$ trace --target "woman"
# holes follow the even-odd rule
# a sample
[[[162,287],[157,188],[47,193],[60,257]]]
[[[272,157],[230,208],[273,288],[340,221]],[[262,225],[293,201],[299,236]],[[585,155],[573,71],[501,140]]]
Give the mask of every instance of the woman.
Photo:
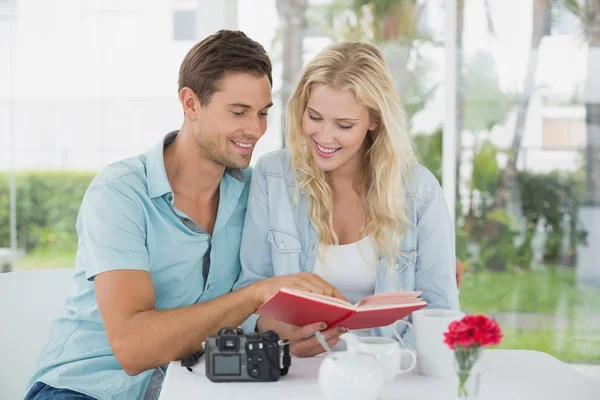
[[[429,171],[418,164],[407,128],[407,121],[391,76],[380,51],[372,45],[358,42],[343,42],[331,45],[314,58],[305,68],[287,109],[288,149],[269,153],[260,159],[254,169],[240,253],[242,268],[237,288],[270,276],[304,272],[318,274],[338,289],[353,303],[373,293],[403,290],[419,290],[430,308],[459,309],[455,273],[454,230],[439,183]],[[318,323],[303,327],[294,327],[271,319],[253,316],[242,326],[247,330],[274,330],[290,340],[290,349],[296,356],[310,356],[324,351],[311,333],[324,328]],[[322,330],[330,346],[336,345],[344,328]],[[393,337],[392,326],[371,329],[370,335]],[[405,342],[414,347],[414,335],[402,330]]]

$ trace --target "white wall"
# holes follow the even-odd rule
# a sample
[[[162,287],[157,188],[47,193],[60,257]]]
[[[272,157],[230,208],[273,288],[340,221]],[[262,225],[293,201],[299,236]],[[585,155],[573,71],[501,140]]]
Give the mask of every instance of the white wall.
[[[11,50],[7,37],[10,25],[4,19],[0,26],[0,170],[9,169],[9,129],[13,121],[16,143],[16,168],[98,168],[109,162],[138,153],[153,145],[166,131],[177,128],[181,122],[181,114],[176,96],[178,71],[181,60],[195,41],[172,41],[172,13],[174,9],[197,7],[197,34],[199,39],[234,21],[240,29],[262,44],[272,56],[275,106],[270,114],[268,131],[257,147],[253,159],[281,145],[280,105],[277,94],[280,84],[280,60],[271,47],[279,23],[274,0],[127,0],[18,0],[16,46]],[[499,75],[504,89],[516,91],[522,86],[529,43],[531,6],[520,0],[495,0],[491,2],[497,30],[497,37],[487,35],[482,3],[477,0],[468,0],[466,9],[465,46],[468,55],[479,49],[487,49],[497,57]],[[540,86],[546,85],[555,91],[568,91],[585,78],[585,48],[576,45],[571,35],[544,38],[536,79]],[[430,131],[443,124],[444,102],[443,85],[438,97],[415,119],[415,131]],[[541,102],[534,99],[528,116],[524,146],[540,147],[541,142]],[[327,38],[306,38],[305,63],[330,42]],[[514,117],[505,127],[496,129],[493,140],[506,147],[512,140]],[[443,21],[443,2],[435,1],[430,5],[427,16],[432,22]],[[444,75],[443,48],[429,52],[440,69],[434,77],[441,82]],[[11,108],[8,102],[12,81],[17,106]],[[543,161],[529,160],[528,165],[548,165]],[[11,61],[15,67],[11,76]]]
[[[0,170],[9,169],[9,135],[14,134],[15,144],[14,160],[16,169],[39,168],[64,168],[97,169],[107,163],[145,151],[170,130],[179,128],[181,121],[181,114],[177,97],[177,80],[180,63],[187,52],[197,41],[172,41],[172,11],[183,3],[170,0],[87,1],[69,0],[20,0],[16,12],[15,46],[11,48],[10,41],[0,49],[0,125],[1,134]],[[200,0],[191,2],[192,8],[197,6],[197,33],[205,36],[220,28],[232,28],[236,25],[235,0],[217,2]],[[0,32],[10,31],[5,21]],[[12,81],[14,102],[9,102]]]

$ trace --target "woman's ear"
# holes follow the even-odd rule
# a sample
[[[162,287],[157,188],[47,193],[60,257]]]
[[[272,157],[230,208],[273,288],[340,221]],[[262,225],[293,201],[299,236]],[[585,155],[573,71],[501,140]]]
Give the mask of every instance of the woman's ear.
[[[368,131],[372,132],[376,130],[379,125],[380,119],[380,117],[377,112],[371,111],[369,113],[369,122]]]
[[[368,127],[368,131],[372,131],[371,132],[375,130],[378,126],[378,122],[377,121],[374,121],[370,122],[370,123]]]

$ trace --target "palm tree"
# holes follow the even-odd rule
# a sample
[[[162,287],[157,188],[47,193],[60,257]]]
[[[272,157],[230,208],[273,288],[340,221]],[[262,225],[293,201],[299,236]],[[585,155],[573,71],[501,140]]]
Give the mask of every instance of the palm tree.
[[[409,119],[417,112],[424,108],[425,104],[433,95],[437,85],[428,78],[428,74],[432,69],[431,65],[421,53],[421,48],[427,44],[436,44],[423,25],[423,17],[427,4],[422,0],[335,0],[325,4],[311,4],[311,23],[330,36],[333,41],[342,40],[351,40],[368,41],[378,45],[384,55],[396,82]]]
[[[282,47],[282,84],[280,92],[280,98],[282,110],[282,115],[285,115],[285,106],[292,93],[294,86],[303,66],[303,58],[304,48],[303,44],[304,34],[306,27],[306,20],[307,0],[277,0],[276,5],[280,23]],[[282,142],[285,147],[285,133],[282,131]]]
[[[516,182],[517,170],[516,165],[522,140],[524,135],[525,120],[530,100],[534,90],[535,80],[535,74],[537,69],[539,52],[538,51],[542,38],[549,33],[550,15],[550,5],[549,0],[533,0],[533,26],[530,50],[527,71],[523,89],[518,109],[517,120],[513,139],[511,147],[508,153],[509,158],[506,166],[503,171],[500,183],[496,193],[494,204],[494,208],[505,208],[509,200],[511,189]]]
[[[465,109],[465,95],[466,88],[465,81],[467,72],[462,69],[465,63],[464,58],[463,44],[464,18],[465,0],[457,0],[456,36],[457,40],[456,68],[457,74],[457,81],[456,85],[457,89],[456,98],[456,175],[455,182],[456,186],[455,191],[457,200],[461,198],[459,189],[460,183],[460,169],[462,162],[462,156],[463,152],[462,143],[462,136],[465,125],[464,119]],[[484,0],[485,10],[485,16],[487,20],[487,29],[488,33],[495,36],[495,31],[492,18],[489,0]]]
[[[489,140],[489,134],[493,127],[504,122],[508,113],[518,102],[516,96],[503,91],[500,85],[494,58],[489,52],[479,51],[466,61],[464,71],[463,99],[465,106],[463,121],[464,128],[473,134],[474,145],[473,150],[473,164],[469,196],[469,205],[464,226],[472,235],[477,235],[473,230],[476,223],[475,211],[482,208],[482,204],[475,204],[475,192],[488,196],[496,190],[500,175],[496,160],[497,149],[493,148]]]

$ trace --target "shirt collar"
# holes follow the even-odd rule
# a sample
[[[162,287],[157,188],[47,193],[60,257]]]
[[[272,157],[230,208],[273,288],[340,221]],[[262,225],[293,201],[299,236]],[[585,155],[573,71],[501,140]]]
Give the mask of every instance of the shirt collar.
[[[148,193],[151,198],[159,197],[172,192],[172,190],[168,180],[164,163],[164,149],[174,141],[179,131],[172,131],[166,135],[163,139],[152,148],[148,155],[147,160],[146,173],[148,185]]]
[[[170,145],[175,139],[179,131],[172,131],[166,135],[163,139],[152,148],[149,153],[147,159],[146,173],[148,185],[148,192],[150,197],[154,198],[162,196],[168,193],[172,193],[172,189],[168,180],[164,163],[164,149]],[[241,169],[233,168],[226,168],[224,172],[236,180],[243,183],[245,180],[245,175]]]

